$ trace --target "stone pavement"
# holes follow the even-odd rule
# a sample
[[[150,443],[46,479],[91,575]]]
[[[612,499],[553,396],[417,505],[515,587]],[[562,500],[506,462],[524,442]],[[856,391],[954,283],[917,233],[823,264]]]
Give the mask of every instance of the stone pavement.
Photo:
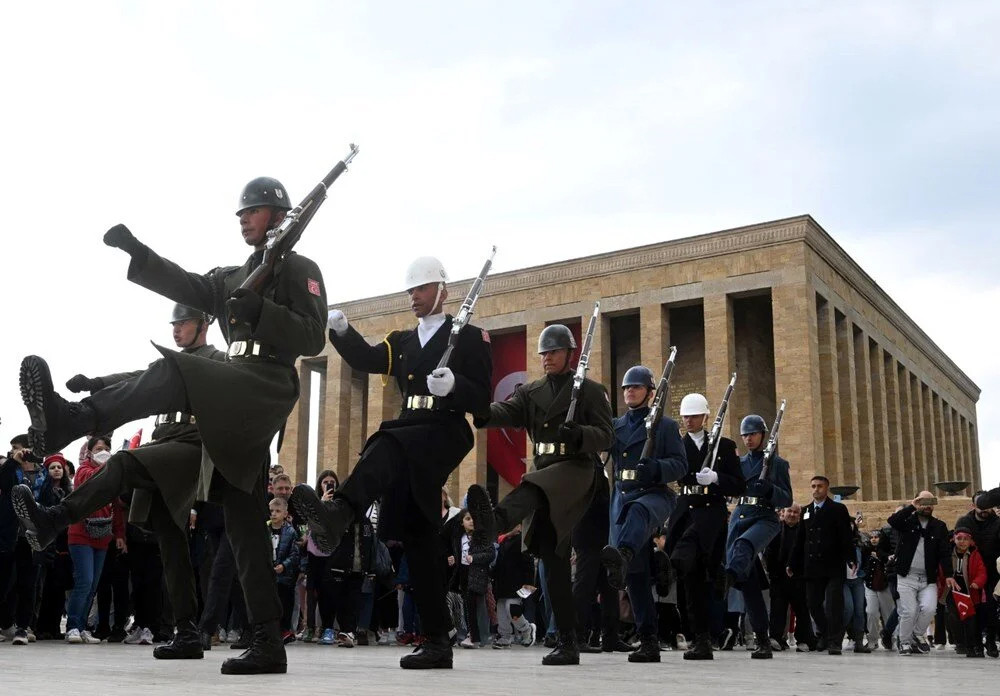
[[[752,661],[743,649],[717,654],[714,662],[684,662],[678,652],[665,652],[659,665],[629,665],[624,654],[584,655],[581,667],[541,667],[542,648],[455,650],[455,670],[403,671],[397,665],[406,648],[376,646],[347,649],[298,643],[288,647],[289,671],[287,675],[243,677],[221,676],[218,665],[236,651],[216,648],[199,661],[168,662],[153,660],[150,647],[118,645],[70,645],[60,642],[42,642],[23,647],[0,643],[0,695],[61,695],[180,696],[311,694],[392,695],[429,694],[542,694],[549,696],[616,694],[767,694],[819,696],[826,693],[911,696],[997,694],[1000,677],[1000,660],[964,658],[949,650],[922,656],[903,657],[879,650],[870,655],[842,655],[779,653],[770,661]]]

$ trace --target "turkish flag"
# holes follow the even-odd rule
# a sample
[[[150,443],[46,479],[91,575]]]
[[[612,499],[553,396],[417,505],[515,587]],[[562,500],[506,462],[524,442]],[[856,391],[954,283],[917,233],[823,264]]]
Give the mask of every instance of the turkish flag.
[[[970,595],[959,592],[952,589],[952,596],[959,618],[963,621],[970,617],[975,615],[975,605]]]
[[[140,428],[136,434],[132,437],[128,443],[127,449],[135,449],[139,447],[141,442],[142,434],[142,429]]]
[[[522,331],[514,333],[495,335],[491,336],[493,366],[492,401],[507,401],[517,387],[527,381],[526,362],[526,334]],[[522,429],[505,428],[499,429],[487,429],[487,462],[501,477],[513,486],[519,485],[521,476],[526,472],[526,432]]]

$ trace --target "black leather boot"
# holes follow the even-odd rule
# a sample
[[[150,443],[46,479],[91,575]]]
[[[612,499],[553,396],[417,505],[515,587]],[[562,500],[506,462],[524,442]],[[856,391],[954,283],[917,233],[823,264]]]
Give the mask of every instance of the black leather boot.
[[[34,550],[41,551],[52,543],[61,531],[70,525],[69,513],[64,506],[60,504],[46,508],[37,504],[29,486],[20,483],[11,490],[11,500],[14,511],[26,530],[26,539]]]
[[[629,654],[628,661],[635,663],[648,663],[653,662],[657,663],[661,661],[659,641],[656,635],[642,636],[639,648]]]
[[[693,645],[683,654],[683,659],[688,660],[710,660],[714,659],[710,635],[706,633],[696,635]]]
[[[200,636],[203,651],[210,651],[212,646],[212,640],[213,634],[202,632],[201,631]]]
[[[155,647],[153,651],[154,659],[203,659],[203,651],[200,633],[194,623],[189,620],[178,622],[174,636],[168,643]]]
[[[608,574],[608,581],[612,588],[619,590],[625,589],[625,579],[628,568],[634,555],[632,550],[627,547],[616,547],[608,545],[604,547],[601,553],[600,559]]]
[[[572,632],[560,631],[555,649],[543,657],[542,664],[548,666],[571,665],[578,665],[580,661],[580,653],[577,643],[575,633]]]
[[[865,642],[866,635],[864,631],[857,631],[854,637],[854,646],[853,650],[855,653],[868,654],[872,652],[872,650]]]
[[[322,501],[311,486],[299,483],[293,490],[289,502],[294,516],[305,520],[313,533],[313,540],[323,553],[332,553],[355,517],[353,509],[345,498],[337,496],[330,501]]]
[[[93,408],[82,402],[70,402],[55,392],[47,363],[39,356],[27,356],[21,361],[19,382],[22,400],[28,411],[31,424],[28,431],[29,442],[35,454],[41,456],[62,450],[72,441],[97,429],[97,416]]]
[[[764,632],[755,634],[756,638],[757,646],[751,654],[751,659],[772,659],[773,655],[768,633]]]
[[[287,672],[287,660],[278,619],[263,623],[255,624],[252,629],[253,634],[250,648],[237,657],[225,660],[221,668],[221,674],[278,674]]]
[[[580,653],[593,654],[598,654],[602,652],[602,649],[599,644],[596,644],[596,637],[593,645],[589,639],[589,634],[585,634],[582,632],[578,632],[577,637],[577,645]],[[554,645],[550,647],[555,647]]]
[[[400,660],[400,667],[404,669],[451,669],[453,665],[453,652],[450,640],[446,637],[429,639],[424,642],[410,654],[403,656]]]

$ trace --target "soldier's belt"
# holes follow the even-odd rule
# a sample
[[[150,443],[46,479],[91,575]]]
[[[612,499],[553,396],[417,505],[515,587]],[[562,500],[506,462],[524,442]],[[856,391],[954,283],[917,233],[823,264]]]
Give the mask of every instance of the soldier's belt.
[[[279,359],[272,347],[254,340],[239,340],[234,342],[228,347],[227,354],[227,358],[259,358],[277,360]]]
[[[192,414],[184,412],[173,412],[156,415],[155,419],[155,426],[167,424],[196,424],[196,417]]]
[[[681,494],[686,495],[707,495],[711,494],[710,490],[708,486],[683,486],[681,489]]]
[[[742,496],[737,499],[737,505],[754,505],[758,506],[771,507],[771,504],[761,497]]]
[[[534,451],[535,455],[554,455],[552,454],[566,455],[566,450],[565,443],[549,443],[539,442],[534,444]]]
[[[406,400],[406,408],[412,410],[433,409],[437,400],[434,396],[426,395],[417,395],[415,396],[408,396]]]
[[[615,471],[615,479],[621,481],[631,481],[636,479],[636,470],[632,469],[622,470]]]

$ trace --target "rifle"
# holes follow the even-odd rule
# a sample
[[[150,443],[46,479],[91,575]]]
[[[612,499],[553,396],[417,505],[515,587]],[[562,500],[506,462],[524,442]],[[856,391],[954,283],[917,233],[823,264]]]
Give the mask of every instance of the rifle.
[[[703,468],[707,467],[714,470],[722,432],[722,428],[728,408],[729,402],[735,386],[737,376],[734,372],[730,381],[718,410],[716,418],[708,437],[708,447],[705,461],[703,463]]]
[[[775,419],[768,442],[765,448],[761,472],[759,476],[761,480],[765,480],[771,460],[776,453],[779,432],[785,408],[786,401],[782,400]]]
[[[600,302],[596,301],[584,340],[579,360],[574,376],[570,403],[565,422],[573,422],[582,385],[589,367],[589,358],[600,308]]]
[[[677,348],[671,345],[669,356],[660,379],[656,387],[656,393],[649,412],[645,418],[646,439],[640,459],[650,458],[654,453],[656,437],[655,431],[667,405],[669,390],[669,383],[675,363]]]
[[[349,154],[334,167],[295,208],[287,212],[283,221],[277,228],[268,231],[264,254],[261,264],[244,280],[240,287],[260,294],[266,284],[272,278],[277,263],[284,259],[298,241],[307,226],[327,196],[327,190],[346,169],[360,149],[352,142]],[[230,317],[230,323],[235,324],[237,319]]]
[[[437,369],[446,367],[457,341],[461,329],[468,324],[479,296],[484,285],[485,279],[490,270],[497,248],[494,244],[490,255],[471,287],[457,314],[453,319],[447,346],[438,364]]]

